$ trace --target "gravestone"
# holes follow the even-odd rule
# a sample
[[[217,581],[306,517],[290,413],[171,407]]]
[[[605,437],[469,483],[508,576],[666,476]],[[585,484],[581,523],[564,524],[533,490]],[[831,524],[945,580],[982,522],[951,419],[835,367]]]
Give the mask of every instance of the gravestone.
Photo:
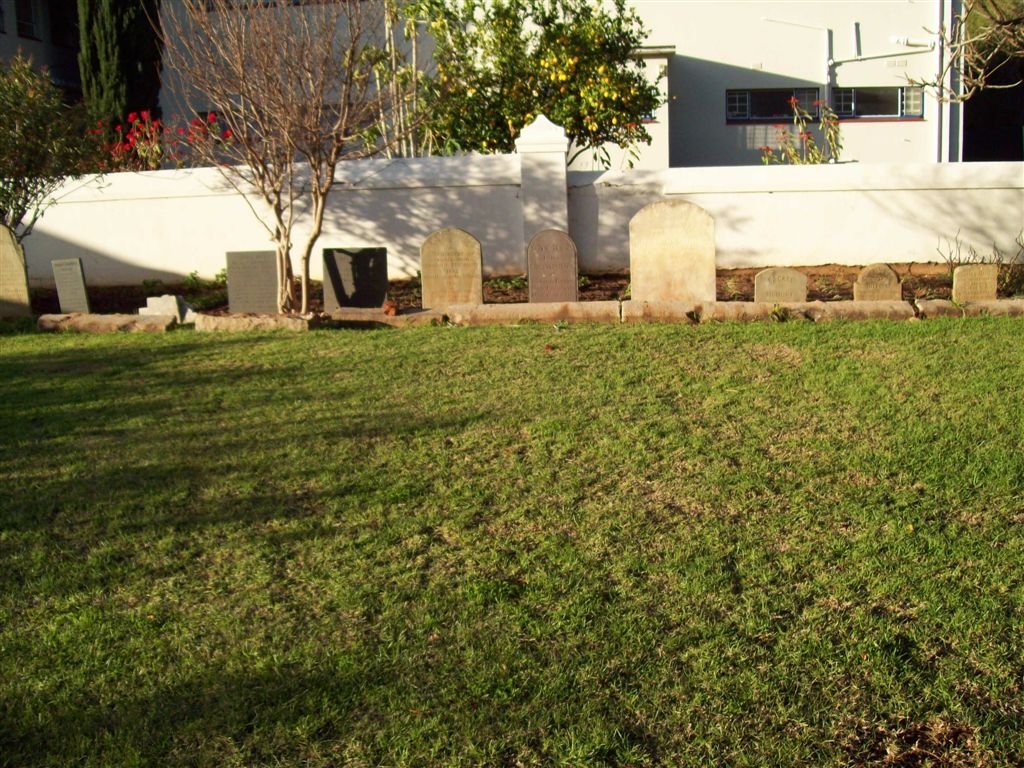
[[[774,304],[807,302],[807,276],[795,269],[787,268],[768,268],[756,274],[754,284],[754,301]]]
[[[274,314],[278,313],[278,295],[277,260],[275,251],[249,251],[226,253],[229,310],[233,313]]]
[[[467,232],[456,228],[447,228],[435,232],[426,238],[421,248],[422,308],[442,310],[453,304],[482,304],[482,250],[479,241]]]
[[[31,315],[31,308],[23,251],[13,234],[7,227],[0,225],[0,317],[13,317]]]
[[[900,280],[896,273],[889,265],[880,263],[866,266],[861,272],[853,286],[853,297],[855,301],[900,301],[902,297],[902,290]]]
[[[326,312],[332,312],[344,307],[380,308],[387,298],[388,286],[387,248],[372,248],[326,248],[323,253],[323,272],[324,308]]]
[[[90,309],[86,289],[81,258],[52,260],[51,265],[57,291],[61,313],[89,313]]]
[[[998,264],[972,264],[955,267],[953,275],[952,300],[959,303],[971,301],[993,301],[997,299]]]
[[[714,220],[705,210],[689,202],[678,200],[666,200],[647,205],[632,218],[629,225],[631,297],[634,301],[714,302],[716,297],[715,250]]]
[[[158,297],[147,297],[147,306],[139,309],[138,314],[144,316],[175,316],[178,323],[194,323],[196,319],[196,314],[193,308],[186,302],[182,296],[165,294]]]
[[[548,229],[537,233],[530,241],[528,247],[528,271],[529,303],[553,302],[576,302],[578,297],[577,249],[570,236],[561,230]]]

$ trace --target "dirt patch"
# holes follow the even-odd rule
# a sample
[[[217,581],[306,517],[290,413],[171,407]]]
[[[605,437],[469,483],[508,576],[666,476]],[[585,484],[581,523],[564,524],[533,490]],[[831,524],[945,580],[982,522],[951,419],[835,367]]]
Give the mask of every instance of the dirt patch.
[[[148,295],[179,294],[201,311],[210,314],[223,314],[228,311],[226,290],[222,286],[162,285],[157,287],[140,285],[89,287],[88,292],[92,311],[100,313],[133,313],[146,304]],[[949,299],[951,290],[951,279],[946,265],[934,263],[891,264],[903,282],[903,299]],[[808,299],[826,301],[853,300],[853,287],[861,268],[834,264],[796,268],[808,276]],[[622,272],[580,276],[579,301],[623,300],[628,298],[629,276]],[[717,300],[722,301],[753,301],[754,278],[761,268],[718,270],[717,277]],[[528,301],[528,284],[524,275],[493,278],[484,281],[483,291],[485,303],[524,303]],[[418,280],[390,281],[388,297],[403,309],[421,307],[420,288]],[[32,289],[32,307],[36,314],[60,312],[55,289]],[[318,282],[311,285],[310,309],[315,312],[323,309],[323,290]]]

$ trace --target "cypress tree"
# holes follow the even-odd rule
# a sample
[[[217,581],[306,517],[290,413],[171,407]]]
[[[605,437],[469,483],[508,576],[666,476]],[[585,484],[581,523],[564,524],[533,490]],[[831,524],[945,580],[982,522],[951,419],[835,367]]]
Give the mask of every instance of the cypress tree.
[[[159,32],[153,26],[158,23],[160,0],[78,0],[80,47],[78,60],[84,100],[93,118],[109,125],[124,118],[129,111],[155,110],[159,93],[161,48]]]

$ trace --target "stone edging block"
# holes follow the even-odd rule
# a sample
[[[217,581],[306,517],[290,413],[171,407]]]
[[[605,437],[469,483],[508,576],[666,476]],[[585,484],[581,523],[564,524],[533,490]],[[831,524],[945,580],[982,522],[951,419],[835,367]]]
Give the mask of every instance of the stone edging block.
[[[443,323],[445,315],[443,312],[431,310],[410,310],[401,312],[396,315],[388,315],[378,308],[360,308],[342,307],[326,315],[323,324],[332,327],[365,328],[390,327],[407,327],[427,325],[437,325]]]
[[[990,301],[965,302],[960,305],[948,300],[931,300],[919,299],[915,302],[919,313],[922,318],[954,317],[1003,316],[1017,317],[1024,316],[1024,299],[1005,299]]]
[[[623,323],[648,322],[683,323],[699,323],[707,311],[713,311],[715,304],[667,301],[645,301],[630,300],[622,302],[621,308],[621,319]]]
[[[198,314],[195,321],[195,331],[200,332],[215,332],[219,331],[230,332],[279,330],[304,331],[316,326],[317,322],[306,318],[284,315],[259,315],[253,314],[231,315],[216,315]]]
[[[545,323],[568,322],[619,322],[619,301],[592,301],[585,302],[455,305],[449,307],[446,313],[453,324],[462,325],[513,324],[519,322],[541,322]]]
[[[72,331],[88,333],[131,332],[145,332],[156,333],[165,332],[177,324],[177,317],[169,315],[103,314],[83,313],[69,313],[65,314],[45,314],[40,316],[36,324],[40,331]]]

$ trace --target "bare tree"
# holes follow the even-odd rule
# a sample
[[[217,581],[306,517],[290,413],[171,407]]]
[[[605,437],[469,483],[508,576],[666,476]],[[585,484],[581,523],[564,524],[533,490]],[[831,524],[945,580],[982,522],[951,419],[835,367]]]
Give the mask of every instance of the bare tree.
[[[322,229],[325,210],[339,162],[373,155],[388,148],[379,126],[402,105],[406,95],[400,88],[376,89],[372,72],[380,65],[390,33],[384,0],[306,0],[302,2],[267,0],[177,0],[164,3],[164,43],[169,66],[187,86],[204,98],[211,114],[196,116],[189,131],[190,145],[206,162],[216,165],[239,192],[255,191],[269,207],[269,216],[251,207],[276,243],[280,312],[309,311],[309,261]],[[296,301],[290,251],[296,222],[309,216],[308,235],[300,247],[301,301]],[[390,131],[386,141],[398,141],[401,137]]]
[[[978,91],[984,89],[1005,89],[1019,86],[1022,80],[1003,75],[1014,63],[1024,58],[1024,0],[964,0],[960,13],[953,18],[948,26],[936,31],[949,55],[935,81],[914,81],[934,90],[939,100],[956,102],[966,101]]]

